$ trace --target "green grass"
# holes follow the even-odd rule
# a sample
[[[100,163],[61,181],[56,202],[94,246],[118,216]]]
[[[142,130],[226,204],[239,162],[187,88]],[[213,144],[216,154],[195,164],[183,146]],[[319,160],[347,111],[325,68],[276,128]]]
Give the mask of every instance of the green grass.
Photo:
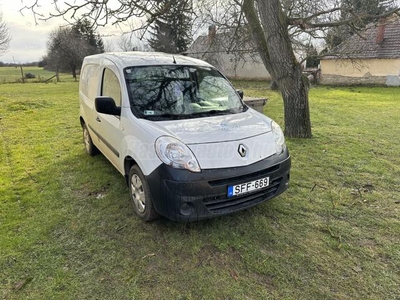
[[[314,138],[308,140],[292,139],[287,141],[292,157],[291,185],[288,191],[279,197],[248,210],[220,218],[187,224],[177,223],[162,219],[152,223],[143,223],[133,215],[126,186],[122,177],[103,156],[88,157],[84,152],[78,116],[78,83],[63,82],[56,84],[0,84],[0,299],[346,299],[398,299],[400,282],[400,139],[399,88],[313,88],[309,94]],[[282,102],[278,93],[270,91],[260,82],[235,82],[236,87],[244,89],[246,95],[269,97],[265,112],[282,125]]]
[[[21,71],[20,67],[0,67],[0,83],[21,83],[22,81]],[[30,66],[28,67],[23,67],[23,73],[25,74],[30,73],[35,75],[35,78],[28,79],[24,78],[25,82],[43,82],[49,79],[55,75],[55,72],[45,70],[42,68]],[[70,74],[60,73],[60,81],[73,81],[72,75]],[[49,81],[51,82],[55,82],[57,78],[54,78]]]

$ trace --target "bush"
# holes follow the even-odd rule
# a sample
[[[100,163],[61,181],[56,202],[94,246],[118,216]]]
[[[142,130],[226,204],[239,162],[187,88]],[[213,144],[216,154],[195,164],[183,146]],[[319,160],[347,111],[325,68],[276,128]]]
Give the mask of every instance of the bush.
[[[34,74],[30,73],[25,73],[25,78],[27,79],[31,79],[36,77]]]

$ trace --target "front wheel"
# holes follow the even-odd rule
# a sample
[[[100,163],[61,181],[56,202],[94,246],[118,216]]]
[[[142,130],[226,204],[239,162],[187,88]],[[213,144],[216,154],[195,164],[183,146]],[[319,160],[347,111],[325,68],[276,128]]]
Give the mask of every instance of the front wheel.
[[[159,216],[155,210],[146,179],[139,167],[135,165],[131,167],[129,174],[129,189],[131,201],[132,201],[135,214],[139,216],[143,221],[148,222],[157,219]]]

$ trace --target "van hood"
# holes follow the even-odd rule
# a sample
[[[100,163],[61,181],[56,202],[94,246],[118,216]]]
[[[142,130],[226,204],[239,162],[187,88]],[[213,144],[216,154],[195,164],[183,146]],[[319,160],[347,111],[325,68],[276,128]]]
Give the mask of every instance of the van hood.
[[[271,131],[271,119],[250,109],[245,112],[236,114],[187,119],[183,120],[157,121],[143,120],[150,127],[157,131],[161,135],[165,135],[172,136],[177,138],[186,144],[198,144],[233,141],[244,139],[266,133]]]

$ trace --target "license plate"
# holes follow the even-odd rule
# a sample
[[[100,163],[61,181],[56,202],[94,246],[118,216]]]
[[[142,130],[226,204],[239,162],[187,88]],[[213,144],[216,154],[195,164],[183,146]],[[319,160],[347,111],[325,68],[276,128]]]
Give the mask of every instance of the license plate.
[[[242,194],[247,193],[261,189],[262,189],[269,186],[269,177],[265,177],[257,180],[232,186],[228,186],[228,197],[236,196]]]

